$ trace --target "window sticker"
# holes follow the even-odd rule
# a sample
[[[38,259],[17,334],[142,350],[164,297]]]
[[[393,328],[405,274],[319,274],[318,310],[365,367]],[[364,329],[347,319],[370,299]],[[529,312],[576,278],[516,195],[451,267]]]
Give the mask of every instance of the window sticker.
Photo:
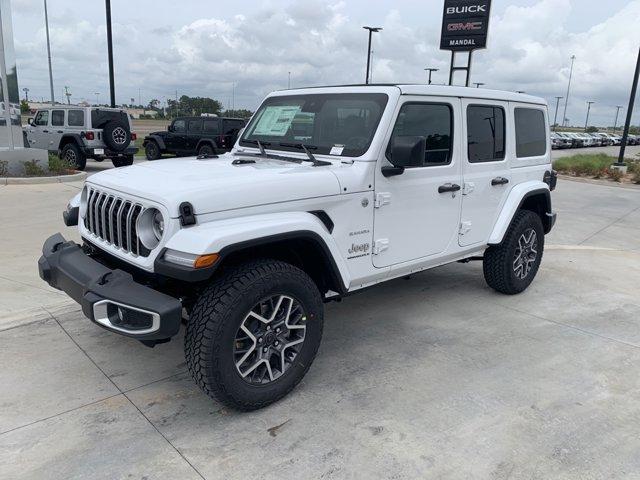
[[[344,149],[344,145],[335,145],[331,148],[330,153],[330,155],[342,155]]]
[[[265,108],[252,133],[254,135],[281,137],[285,135],[288,131],[294,118],[301,108],[300,106],[269,106]]]

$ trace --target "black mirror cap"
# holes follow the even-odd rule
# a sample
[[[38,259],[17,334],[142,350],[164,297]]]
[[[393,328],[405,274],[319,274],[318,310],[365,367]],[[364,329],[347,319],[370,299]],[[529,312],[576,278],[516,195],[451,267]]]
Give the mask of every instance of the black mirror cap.
[[[28,125],[33,125],[33,118],[28,118],[27,123],[28,121]]]
[[[420,136],[399,136],[394,138],[391,153],[391,162],[394,166],[407,168],[412,167],[420,167],[424,166],[426,154],[426,137]]]
[[[167,128],[167,131],[172,132],[173,132],[174,128],[173,125],[169,125]]]

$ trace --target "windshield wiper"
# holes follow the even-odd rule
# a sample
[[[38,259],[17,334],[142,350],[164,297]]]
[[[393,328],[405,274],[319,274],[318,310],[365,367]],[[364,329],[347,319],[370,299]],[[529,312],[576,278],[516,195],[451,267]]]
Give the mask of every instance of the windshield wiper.
[[[329,162],[325,161],[316,159],[316,157],[309,151],[312,149],[317,150],[318,147],[313,145],[306,145],[302,142],[298,143],[290,143],[282,142],[278,145],[284,147],[295,148],[303,150],[307,156],[309,161],[313,162],[313,166],[322,166],[333,165]]]
[[[244,142],[253,144],[257,145],[259,149],[262,156],[266,156],[267,155],[266,151],[264,147],[266,146],[270,146],[272,144],[268,142],[262,142],[259,140],[243,140]]]

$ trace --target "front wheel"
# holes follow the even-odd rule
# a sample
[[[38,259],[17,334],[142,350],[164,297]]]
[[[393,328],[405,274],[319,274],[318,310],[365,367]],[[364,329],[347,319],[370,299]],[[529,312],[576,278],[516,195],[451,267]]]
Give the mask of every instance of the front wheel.
[[[483,268],[485,280],[490,287],[499,292],[510,295],[520,293],[528,287],[535,277],[539,268],[543,254],[544,246],[544,232],[541,219],[538,214],[525,210],[517,212],[501,244],[489,247],[484,253]]]
[[[84,170],[86,166],[86,156],[77,145],[72,143],[67,143],[63,148],[61,152],[60,157],[68,163],[70,167],[76,170]]]
[[[196,302],[188,322],[185,338],[185,357],[191,375],[204,392],[230,407],[241,410],[252,410],[264,407],[278,400],[290,392],[305,375],[314,359],[321,340],[323,325],[323,305],[320,293],[312,279],[303,271],[287,263],[273,260],[255,260],[230,269],[205,290]]]

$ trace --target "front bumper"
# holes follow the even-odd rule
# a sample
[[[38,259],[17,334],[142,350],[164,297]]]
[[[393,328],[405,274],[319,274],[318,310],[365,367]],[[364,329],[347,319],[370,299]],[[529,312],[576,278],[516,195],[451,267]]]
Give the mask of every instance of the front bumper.
[[[40,277],[53,287],[63,291],[81,305],[83,313],[93,322],[111,331],[145,341],[166,340],[179,332],[182,316],[182,303],[177,299],[136,282],[130,274],[118,269],[110,269],[88,256],[78,244],[67,240],[59,233],[48,238],[43,245],[43,253],[38,262]]]

